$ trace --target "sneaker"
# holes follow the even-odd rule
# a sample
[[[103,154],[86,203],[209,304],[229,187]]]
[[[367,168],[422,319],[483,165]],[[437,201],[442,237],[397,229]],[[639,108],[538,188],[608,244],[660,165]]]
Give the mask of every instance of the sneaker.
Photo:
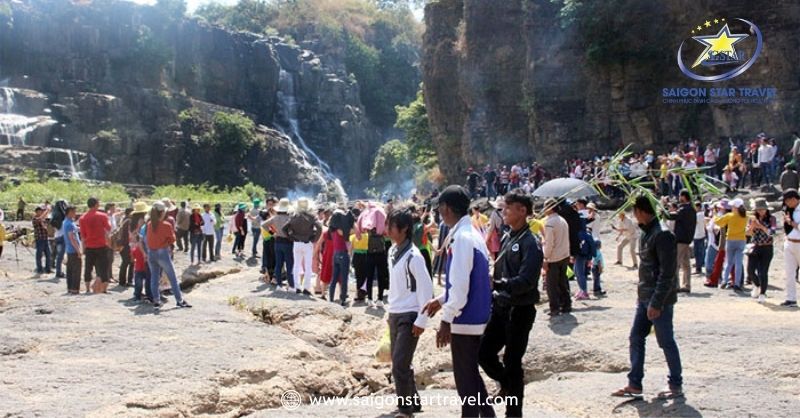
[[[760,294],[759,296],[758,294],[758,303],[760,304],[764,304],[766,299],[764,294]]]
[[[313,294],[307,290],[303,290],[302,293],[304,295],[308,296],[313,297]]]
[[[297,294],[301,294],[304,292],[300,289],[296,289],[295,292]]]
[[[375,307],[379,309],[380,309],[384,307],[384,304],[382,300],[379,300],[375,302]]]
[[[795,301],[788,301],[788,300],[779,305],[781,306],[784,307],[796,308],[797,306],[797,302]]]
[[[594,296],[599,297],[604,296],[608,293],[604,290],[596,290],[594,291],[593,292]]]
[[[760,293],[760,290],[758,286],[754,286],[751,291],[751,297],[755,299],[756,297],[757,299]]]
[[[575,300],[588,300],[589,298],[587,293],[582,291],[580,291],[575,294]]]
[[[291,293],[295,293],[297,289],[296,289],[293,287],[289,287],[288,290]]]
[[[193,306],[190,304],[185,300],[180,301],[182,302],[177,303],[177,307],[180,308],[190,308]]]
[[[159,310],[161,306],[161,303],[155,303],[152,305],[155,310]]]
[[[733,291],[738,293],[743,291],[743,289],[739,286],[735,286],[737,285],[733,286]]]

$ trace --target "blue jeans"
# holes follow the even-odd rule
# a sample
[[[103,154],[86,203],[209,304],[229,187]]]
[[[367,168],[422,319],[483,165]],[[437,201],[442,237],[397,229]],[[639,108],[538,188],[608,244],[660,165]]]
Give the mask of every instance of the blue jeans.
[[[36,272],[39,273],[51,272],[51,254],[49,242],[45,239],[46,240],[36,240],[36,251],[35,255],[36,259]],[[46,257],[45,258],[45,265],[42,264],[42,256]]]
[[[285,271],[286,269],[287,280],[290,288],[294,288],[293,269],[294,264],[293,255],[293,243],[286,241],[276,239],[275,246],[275,270],[274,275],[278,286],[282,286],[283,280],[283,268],[285,264]]]
[[[580,256],[580,255],[575,257],[574,270],[575,276],[581,291],[587,292],[587,283],[588,279],[586,266],[589,259],[588,257]]]
[[[598,267],[597,266],[593,266],[591,270],[593,278],[593,291],[595,292],[599,292],[602,290],[601,281],[601,272],[600,272]]]
[[[251,232],[253,237],[252,250],[252,255],[255,257],[257,254],[258,244],[262,241],[260,228],[251,228]]]
[[[343,303],[347,298],[347,285],[349,273],[350,260],[348,252],[338,252],[333,254],[333,276],[329,288],[329,300],[333,302],[337,281],[340,286],[340,299]]]
[[[693,247],[695,262],[695,271],[699,273],[702,272],[702,269],[705,263],[705,238],[701,239],[694,239],[693,243],[694,247]]]
[[[65,247],[65,237],[64,236],[55,238],[56,250],[55,261],[55,265],[56,275],[59,276],[62,274],[62,266],[66,248]]]
[[[665,355],[669,370],[668,381],[670,386],[677,387],[682,387],[682,369],[679,350],[674,338],[673,323],[674,305],[664,305],[659,317],[652,321],[647,318],[648,303],[638,302],[635,316],[632,326],[629,339],[630,343],[630,355],[631,369],[628,375],[629,386],[638,389],[643,389],[642,382],[644,376],[645,348],[646,338],[654,326],[657,341]]]
[[[197,258],[198,262],[202,260],[201,253],[202,249],[202,245],[204,237],[202,233],[190,233],[190,245],[191,243],[190,252],[190,260],[193,264],[195,257],[195,251],[197,254]]]
[[[215,251],[214,255],[217,259],[221,257],[221,247],[223,232],[223,228],[220,228],[215,230],[215,236],[216,240],[215,245]]]
[[[714,268],[714,265],[718,250],[710,245],[706,248],[705,261],[705,268],[706,270],[705,275],[707,279],[709,279]]]
[[[729,279],[732,268],[735,268],[735,280],[734,285],[740,287],[742,286],[743,278],[743,253],[746,243],[744,240],[728,240],[726,243],[726,254],[724,271],[722,277],[722,283],[727,283]]]
[[[160,303],[160,296],[159,283],[162,271],[166,274],[170,282],[171,288],[177,303],[182,303],[182,295],[175,271],[173,263],[170,257],[170,252],[169,248],[163,248],[149,251],[148,262],[151,274],[151,278],[150,282],[152,298],[155,303]]]
[[[134,272],[134,299],[139,300],[142,298],[142,291],[144,288],[145,294],[147,297],[152,299],[152,294],[149,271],[146,271],[139,272]]]

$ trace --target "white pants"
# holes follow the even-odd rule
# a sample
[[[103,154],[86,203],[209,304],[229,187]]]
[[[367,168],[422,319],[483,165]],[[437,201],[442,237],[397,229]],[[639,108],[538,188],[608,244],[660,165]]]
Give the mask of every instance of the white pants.
[[[787,240],[784,244],[784,265],[786,285],[786,301],[797,301],[796,290],[796,284],[795,280],[797,272],[798,266],[800,266],[800,243],[791,242]]]
[[[293,242],[293,256],[294,260],[293,273],[296,288],[302,290],[304,289],[310,291],[313,289],[312,271],[313,243]],[[303,276],[302,285],[301,284],[301,275]]]

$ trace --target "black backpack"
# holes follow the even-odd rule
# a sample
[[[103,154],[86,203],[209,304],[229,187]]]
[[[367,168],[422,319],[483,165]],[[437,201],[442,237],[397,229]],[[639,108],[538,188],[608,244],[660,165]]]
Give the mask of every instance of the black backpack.
[[[65,200],[60,200],[55,203],[53,210],[51,214],[50,225],[56,229],[60,229],[66,216],[66,211],[68,204]]]

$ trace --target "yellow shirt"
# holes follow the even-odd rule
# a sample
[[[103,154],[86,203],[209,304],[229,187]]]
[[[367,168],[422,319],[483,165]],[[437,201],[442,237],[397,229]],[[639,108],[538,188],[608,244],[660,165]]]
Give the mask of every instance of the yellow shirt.
[[[726,237],[727,241],[738,240],[744,241],[746,238],[746,229],[748,218],[739,216],[739,214],[734,211],[723,216],[715,220],[715,224],[721,228],[728,226]]]
[[[542,231],[544,227],[544,220],[540,219],[534,219],[536,218],[529,220],[528,224],[530,229],[533,234],[537,235],[541,235]]]
[[[6,238],[5,236],[6,234],[5,226],[2,224],[0,224],[0,246],[3,246],[4,242]]]
[[[354,253],[358,253],[359,254],[368,252],[368,242],[369,234],[365,233],[361,235],[361,239],[359,241],[356,237],[356,234],[351,234],[350,239]]]

